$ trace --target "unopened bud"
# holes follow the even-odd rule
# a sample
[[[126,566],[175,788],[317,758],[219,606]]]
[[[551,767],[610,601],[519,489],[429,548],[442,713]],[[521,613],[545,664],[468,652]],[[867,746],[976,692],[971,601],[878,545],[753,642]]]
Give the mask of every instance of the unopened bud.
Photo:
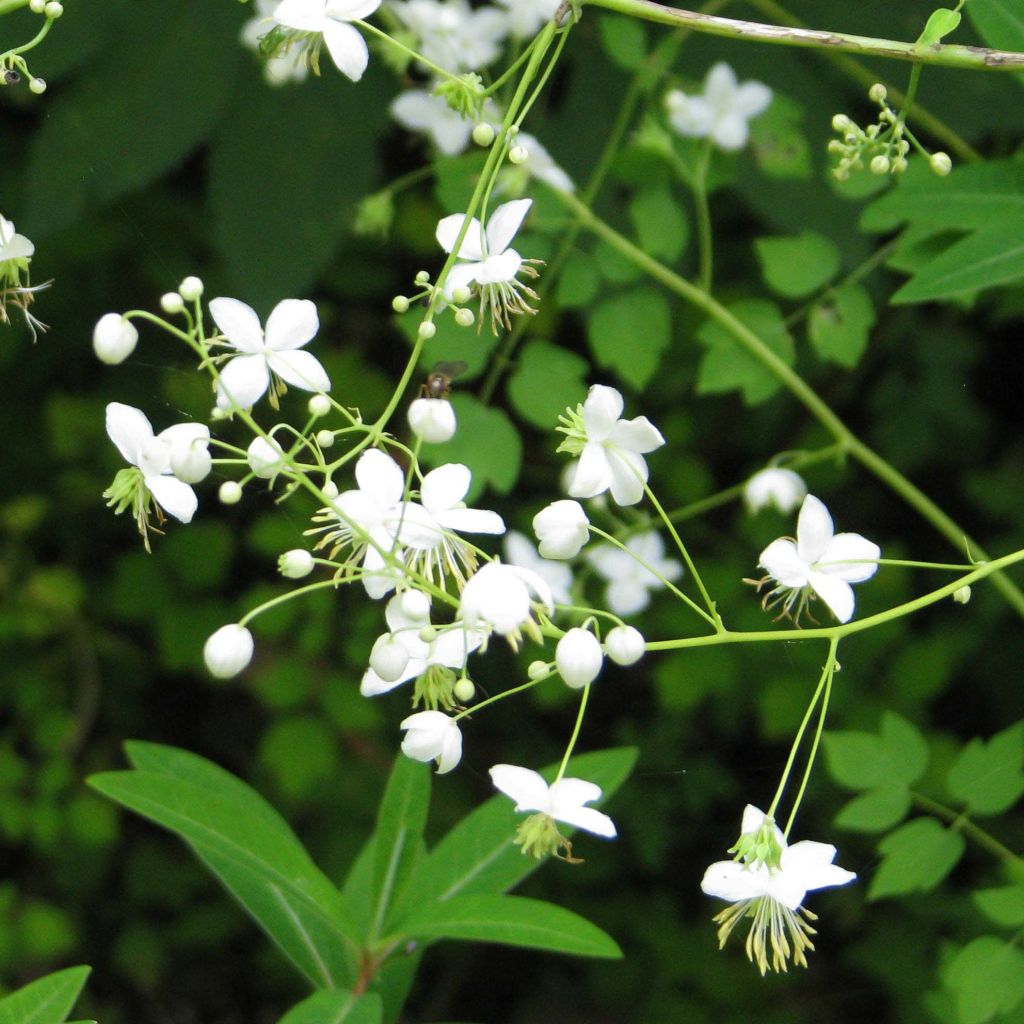
[[[493,142],[495,137],[495,132],[493,127],[489,124],[485,122],[480,122],[473,127],[472,134],[473,141],[478,145],[484,147],[490,146]]]
[[[403,295],[396,295],[392,300],[392,309],[397,313],[401,314],[407,312],[410,306],[409,299]]]
[[[508,157],[510,162],[516,165],[524,164],[529,158],[529,153],[526,147],[522,145],[516,145],[509,150]]]
[[[160,305],[164,312],[171,314],[181,313],[184,309],[184,302],[182,296],[177,292],[169,292],[160,297]]]
[[[872,158],[869,166],[872,174],[879,175],[883,175],[888,174],[891,168],[891,163],[888,157],[880,154]]]
[[[424,321],[419,324],[417,331],[419,337],[425,340],[428,340],[434,337],[436,333],[436,327],[434,323],[430,321]]]
[[[465,308],[459,308],[455,314],[455,320],[458,325],[464,327],[471,327],[475,321],[475,316],[472,310]]]
[[[425,270],[421,270],[416,274],[414,279],[416,284],[421,286],[426,284],[430,281],[430,276],[429,272]]]
[[[316,417],[321,417],[327,415],[331,409],[331,400],[324,394],[316,394],[310,398],[307,407],[310,415]]]
[[[324,429],[316,433],[315,440],[321,449],[326,449],[332,447],[335,442],[335,436],[333,431]]]
[[[953,595],[953,600],[957,603],[965,605],[971,600],[972,592],[970,585],[964,585],[956,590]]]
[[[204,647],[204,660],[208,670],[215,678],[226,679],[233,677],[247,667],[254,653],[254,643],[252,635],[247,628],[239,624],[230,624],[220,628],[208,638]]]
[[[337,498],[340,492],[338,487],[332,480],[328,480],[322,485],[321,490],[327,500],[332,501]]]
[[[540,660],[536,660],[531,662],[527,669],[527,675],[532,680],[541,678],[548,674],[550,670],[548,664]]]
[[[309,575],[313,570],[315,564],[313,555],[305,549],[292,549],[281,555],[278,561],[278,568],[281,574],[287,578],[294,579],[300,579]]]
[[[121,363],[133,352],[138,340],[138,332],[135,326],[118,313],[108,313],[101,317],[93,330],[93,347],[97,358],[109,365],[115,365]]]
[[[469,287],[461,284],[452,290],[452,298],[454,302],[461,305],[469,301],[472,293]]]
[[[938,176],[946,176],[952,171],[952,161],[948,154],[944,152],[937,152],[932,154],[929,161],[931,170]]]
[[[460,703],[464,705],[472,701],[475,695],[475,686],[471,680],[463,676],[454,684],[453,691],[455,697]]]
[[[235,481],[226,481],[220,487],[218,491],[218,497],[221,503],[225,505],[232,505],[236,504],[241,500],[243,492],[241,485]]]
[[[33,13],[40,14],[44,13],[46,2],[46,0],[30,0],[29,7]]]
[[[847,115],[838,113],[832,118],[832,126],[835,131],[840,132],[844,132],[850,127],[852,123]]]
[[[28,84],[30,92],[34,94],[39,95],[45,92],[47,88],[47,84],[44,79],[37,77],[32,77]]]
[[[879,103],[883,102],[887,96],[887,88],[881,83],[874,83],[870,89],[868,95],[872,102]]]
[[[179,294],[187,301],[193,302],[199,299],[203,295],[204,287],[202,280],[198,276],[190,275],[181,282],[178,289]]]
[[[44,7],[44,12],[47,17],[54,19],[61,17],[64,12],[63,5],[57,0],[49,0]]]

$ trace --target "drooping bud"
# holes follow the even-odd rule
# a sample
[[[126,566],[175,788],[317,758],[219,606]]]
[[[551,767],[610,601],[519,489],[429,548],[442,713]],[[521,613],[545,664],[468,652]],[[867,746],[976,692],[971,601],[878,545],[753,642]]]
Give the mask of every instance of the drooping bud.
[[[600,672],[604,657],[599,642],[593,633],[580,627],[572,627],[559,641],[556,647],[555,663],[562,678],[571,689],[579,689],[591,683]]]
[[[413,432],[425,442],[435,444],[447,442],[455,435],[457,423],[454,409],[448,400],[441,398],[418,398],[411,403],[408,412],[408,423]]]
[[[96,356],[103,362],[109,365],[121,364],[133,351],[138,341],[138,331],[132,323],[118,313],[108,313],[101,317],[95,326],[93,334],[93,346]]]
[[[247,448],[247,460],[254,474],[258,477],[265,479],[270,479],[277,475],[283,468],[283,453],[277,445],[257,436]]]
[[[645,652],[645,641],[643,635],[634,627],[627,625],[619,625],[609,631],[605,639],[605,649],[609,658],[617,664],[624,667],[634,664],[642,658]]]
[[[567,559],[574,558],[589,539],[589,519],[578,501],[563,499],[554,502],[539,512],[533,519],[533,528],[539,540],[539,550],[542,557],[553,559]]]
[[[309,575],[313,570],[315,565],[314,556],[308,551],[304,549],[291,549],[280,556],[278,563],[278,568],[281,574],[287,578],[294,579],[300,579]]]
[[[204,647],[204,661],[208,670],[215,678],[222,679],[232,678],[246,668],[254,654],[254,642],[251,632],[245,627],[239,624],[229,624],[220,628],[209,637]]]

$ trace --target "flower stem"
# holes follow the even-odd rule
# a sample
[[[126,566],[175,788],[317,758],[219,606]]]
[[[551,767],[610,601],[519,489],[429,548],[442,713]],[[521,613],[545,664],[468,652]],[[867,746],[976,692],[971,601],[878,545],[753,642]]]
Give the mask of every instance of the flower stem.
[[[591,686],[587,684],[583,689],[575,726],[559,768],[553,784],[562,779],[581,731]]]
[[[713,235],[706,183],[711,154],[712,143],[709,136],[703,144],[691,182],[697,218],[699,249],[699,272],[698,283],[703,292],[711,293],[713,278]]]

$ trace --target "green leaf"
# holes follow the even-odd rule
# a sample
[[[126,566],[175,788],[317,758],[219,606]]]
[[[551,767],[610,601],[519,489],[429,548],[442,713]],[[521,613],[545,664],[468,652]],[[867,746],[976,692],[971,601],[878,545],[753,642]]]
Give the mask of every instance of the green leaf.
[[[90,967],[81,966],[63,970],[40,978],[17,990],[0,1000],[0,1024],[63,1024],[79,995],[90,972]]]
[[[99,792],[180,835],[220,879],[297,968],[313,983],[330,987],[353,977],[355,932],[338,891],[318,869],[287,825],[253,790],[214,765],[194,755],[148,744],[131,744],[130,755],[135,763],[148,765],[146,770],[102,773],[91,777],[88,783]]]
[[[625,71],[636,71],[644,61],[647,51],[647,33],[645,27],[637,19],[605,14],[598,19],[598,28],[602,45],[610,60]]]
[[[524,856],[513,842],[517,822],[521,819],[506,796],[498,794],[479,806],[454,827],[433,849],[418,871],[412,888],[425,903],[430,900],[446,901],[457,895],[476,893],[499,893],[510,889],[538,867],[539,861]],[[603,792],[602,799],[593,806],[603,806],[628,777],[636,761],[637,751],[633,748],[615,748],[584,754],[572,759],[567,770],[568,776],[584,778],[600,786]],[[554,764],[541,772],[549,781],[554,778],[558,765]],[[575,831],[562,826],[568,836]]]
[[[766,283],[776,293],[789,298],[800,298],[812,294],[833,278],[840,268],[839,250],[830,239],[814,231],[806,231],[796,236],[755,238],[754,247]]]
[[[957,1011],[963,1024],[982,1024],[998,1015],[1012,1012],[1024,999],[1024,953],[1013,945],[990,936],[983,936],[972,941],[945,964],[942,970],[943,982],[955,995]]]
[[[587,327],[588,341],[596,362],[602,368],[614,371],[619,378],[638,390],[643,390],[657,371],[661,356],[671,342],[671,315],[668,301],[660,290],[644,286],[612,297],[601,302],[590,315]]]
[[[532,425],[546,431],[553,429],[560,414],[569,406],[575,407],[585,397],[588,362],[580,356],[546,341],[536,340],[528,343],[519,354],[515,369],[507,385],[508,397],[516,412]]]
[[[891,297],[892,304],[914,303],[965,295],[986,288],[1017,281],[1024,277],[1024,217],[983,228],[954,244],[925,266]]]
[[[927,892],[935,888],[957,863],[963,853],[965,842],[961,834],[943,827],[932,818],[918,818],[908,822],[882,840],[878,845],[878,851],[884,857],[869,887],[868,899],[872,900],[919,891]]]
[[[802,123],[804,114],[803,107],[790,98],[776,92],[768,109],[750,124],[750,148],[759,168],[765,175],[778,179],[807,180],[814,172],[807,132]]]
[[[981,37],[989,47],[1019,52],[1024,50],[1024,12],[1018,0],[970,0],[966,7],[968,15]],[[1023,81],[1019,75],[1015,75],[1017,82]]]
[[[361,997],[342,989],[318,991],[292,1008],[277,1024],[380,1024],[382,1017],[382,1005],[380,997],[375,994],[365,994]]]
[[[622,954],[616,943],[601,929],[572,912],[550,903],[521,897],[477,893],[421,906],[401,921],[398,927],[399,935],[423,939],[446,938],[499,943],[583,956],[618,959]]]
[[[396,758],[379,810],[374,835],[374,855],[371,888],[373,904],[372,937],[379,935],[390,909],[400,902],[404,890],[420,856],[430,797],[431,767],[399,754]]]
[[[589,253],[575,251],[561,272],[556,291],[556,298],[559,306],[565,308],[579,308],[589,305],[597,295],[601,284],[601,276],[594,259]]]
[[[850,731],[826,733],[824,737],[826,757],[829,770],[835,780],[846,788],[867,790],[896,784],[911,785],[923,775],[928,763],[929,753],[927,744],[918,730],[910,723],[894,712],[885,712],[882,717],[880,735]]]
[[[467,369],[454,380],[456,389],[480,375],[490,365],[492,353],[499,340],[486,327],[478,333],[475,329],[458,326],[449,313],[435,318],[436,333],[423,347],[420,363],[424,376],[439,362],[465,362]],[[423,316],[423,309],[418,307],[397,319],[399,326],[409,340],[411,346],[416,340],[418,326]]]
[[[879,832],[887,830],[903,820],[910,808],[911,796],[908,788],[898,785],[883,785],[861,794],[845,805],[836,817],[835,822],[837,826],[854,831],[870,832]]]
[[[1014,805],[1024,792],[1024,722],[1019,722],[986,742],[977,738],[968,743],[951,767],[947,777],[947,788],[952,796],[966,805],[971,813],[984,815],[1001,813]]]
[[[931,13],[921,34],[914,44],[916,49],[922,49],[938,44],[947,35],[955,30],[960,25],[961,17],[960,12],[948,9],[938,8]]]
[[[847,283],[831,292],[811,310],[808,323],[808,331],[811,344],[822,359],[836,363],[847,368],[852,368],[858,363],[868,343],[870,329],[875,323],[875,310],[867,291],[859,285]]]
[[[656,186],[637,192],[630,201],[629,212],[638,236],[640,245],[648,255],[669,263],[675,262],[684,251],[689,235],[689,226],[681,203],[668,186]]]
[[[737,342],[726,328],[714,320],[708,320],[698,330],[697,337],[708,349],[701,360],[698,372],[697,389],[698,394],[715,394],[738,390],[742,391],[745,403],[752,405],[765,401],[779,390],[781,384],[771,371]],[[793,340],[785,326],[781,311],[774,303],[755,299],[739,301],[728,308],[731,313],[758,336],[771,351],[789,366],[793,364],[795,348]]]
[[[994,923],[1009,928],[1017,928],[1024,924],[1024,882],[990,889],[974,891],[971,895],[972,900],[982,913]]]

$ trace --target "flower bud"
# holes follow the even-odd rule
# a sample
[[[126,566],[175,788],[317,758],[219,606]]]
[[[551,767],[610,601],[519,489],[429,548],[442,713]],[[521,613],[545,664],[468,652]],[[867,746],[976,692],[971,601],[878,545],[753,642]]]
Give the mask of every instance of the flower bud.
[[[29,7],[33,13],[40,14],[44,13],[46,0],[30,0]]]
[[[773,507],[783,514],[788,514],[799,507],[807,493],[807,488],[802,478],[792,470],[776,467],[769,467],[754,474],[745,484],[743,492],[744,501],[750,513],[755,514],[765,507]]]
[[[880,83],[874,83],[870,89],[868,95],[872,102],[879,103],[883,102],[887,96],[887,90],[884,84]]]
[[[889,158],[885,155],[879,154],[872,158],[870,162],[869,168],[872,174],[879,175],[884,175],[890,172],[891,166]]]
[[[463,304],[469,301],[472,294],[471,289],[467,286],[461,285],[453,289],[452,294],[453,301],[459,304]]]
[[[838,132],[842,132],[849,128],[852,123],[847,115],[839,113],[834,116],[831,123],[834,130]]]
[[[494,128],[489,124],[485,122],[480,122],[475,125],[472,131],[472,137],[474,142],[481,147],[485,147],[489,146],[493,143],[495,136]]]
[[[456,323],[460,326],[465,327],[471,327],[475,321],[475,315],[469,308],[460,308],[455,314]]]
[[[425,285],[429,282],[430,278],[429,272],[425,270],[419,270],[414,279],[416,284],[421,286]]]
[[[333,431],[325,429],[316,433],[315,440],[321,449],[327,449],[333,446],[336,439]]]
[[[328,500],[333,500],[339,496],[339,488],[332,480],[328,480],[321,487],[322,492]]]
[[[522,145],[516,145],[509,150],[508,157],[509,161],[516,165],[523,165],[529,158],[529,153],[526,147]]]
[[[539,540],[539,550],[542,557],[553,559],[569,559],[576,556],[589,538],[589,520],[580,503],[574,500],[563,499],[554,502],[539,512],[533,519],[533,528]]]
[[[121,363],[133,352],[138,340],[138,331],[132,323],[118,313],[108,313],[101,317],[95,326],[93,334],[93,346],[96,356],[103,362],[109,365],[115,365]]]
[[[212,469],[212,459],[208,449],[208,437],[199,437],[189,443],[180,445],[172,450],[170,460],[170,468],[175,477],[187,484],[195,484],[200,482],[208,476]]]
[[[375,641],[369,659],[369,665],[378,676],[386,682],[394,682],[398,680],[408,665],[410,658],[409,650],[391,634],[384,634]]]
[[[419,337],[425,340],[428,340],[434,337],[436,333],[436,327],[434,323],[430,321],[424,321],[419,324],[417,331]]]
[[[955,602],[965,606],[970,601],[972,593],[970,585],[964,585],[956,590],[952,595]]]
[[[44,12],[47,17],[54,19],[61,17],[64,12],[63,4],[56,0],[49,0],[44,7]]]
[[[570,688],[579,689],[591,683],[600,672],[603,662],[603,654],[597,638],[588,630],[578,627],[573,627],[560,639],[556,647],[555,662],[558,670],[563,679]]]
[[[408,423],[413,432],[425,442],[435,444],[447,442],[453,437],[456,431],[456,419],[454,410],[450,402],[442,398],[418,398],[411,403],[408,412]]]
[[[952,171],[952,162],[950,157],[944,152],[937,152],[931,155],[929,162],[931,170],[938,176],[946,176]]]
[[[233,505],[239,503],[243,494],[243,490],[240,484],[235,481],[225,481],[220,487],[218,491],[218,497],[221,503],[225,505]]]
[[[397,313],[406,313],[410,306],[409,299],[403,295],[397,295],[392,300],[392,309]]]
[[[287,578],[294,579],[300,579],[309,575],[314,569],[314,557],[311,552],[304,549],[292,549],[279,556],[278,567],[280,573]]]
[[[220,628],[209,637],[204,647],[204,659],[207,669],[216,679],[227,679],[233,677],[247,667],[254,653],[254,643],[252,635],[247,628],[239,624],[230,624]]]
[[[442,712],[430,710],[413,714],[400,723],[400,728],[407,733],[402,742],[402,751],[408,757],[414,760],[426,762],[436,759],[438,763],[437,772],[442,775],[454,769],[462,757],[462,735],[455,720]]]
[[[527,669],[527,675],[532,681],[546,676],[550,671],[548,663],[538,659],[531,662]]]
[[[282,451],[276,444],[272,443],[261,437],[256,437],[247,449],[247,460],[251,469],[256,476],[265,479],[271,479],[284,468]]]
[[[181,295],[177,292],[169,292],[160,297],[160,305],[164,312],[171,314],[177,314],[184,311],[184,301]]]
[[[475,695],[475,686],[471,680],[466,677],[462,677],[454,684],[453,693],[455,697],[460,703],[464,705],[472,701]]]
[[[30,92],[36,95],[40,95],[45,92],[47,88],[47,84],[45,80],[39,77],[32,77],[29,81],[28,85]]]
[[[182,298],[186,301],[193,302],[199,299],[203,295],[204,287],[202,280],[198,276],[190,275],[184,279],[179,286],[178,291]]]
[[[627,625],[620,625],[611,629],[605,637],[605,650],[609,658],[618,665],[629,666],[636,663],[645,654],[645,641],[643,635],[634,627]]]
[[[321,417],[327,415],[331,409],[331,402],[327,395],[323,394],[315,394],[309,400],[307,408],[310,416]]]

